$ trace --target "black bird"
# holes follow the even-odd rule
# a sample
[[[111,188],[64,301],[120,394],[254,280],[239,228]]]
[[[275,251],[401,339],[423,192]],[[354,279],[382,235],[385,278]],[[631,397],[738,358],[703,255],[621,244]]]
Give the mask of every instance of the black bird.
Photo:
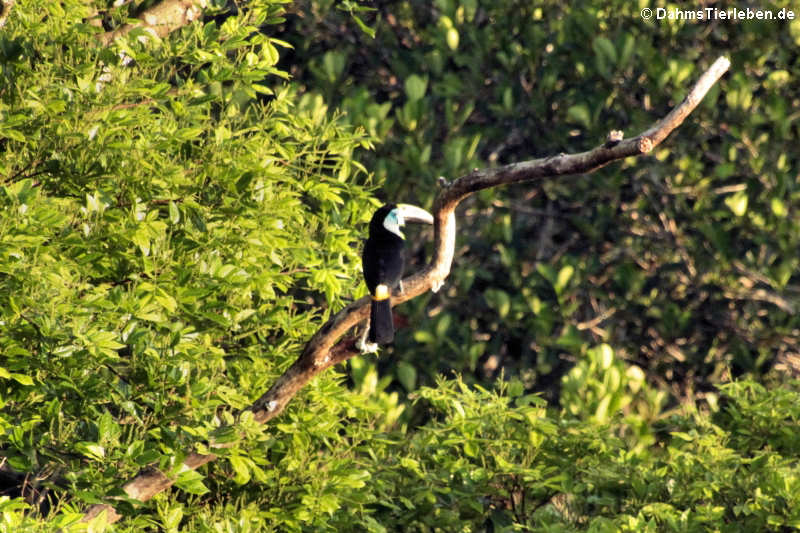
[[[407,204],[387,204],[377,210],[370,221],[369,234],[362,253],[362,262],[364,277],[372,299],[371,306],[369,331],[367,337],[370,345],[362,344],[362,351],[374,351],[378,344],[387,344],[393,341],[394,329],[391,307],[391,291],[400,284],[404,266],[404,236],[400,228],[407,222],[415,222],[433,224],[433,216],[421,208]]]

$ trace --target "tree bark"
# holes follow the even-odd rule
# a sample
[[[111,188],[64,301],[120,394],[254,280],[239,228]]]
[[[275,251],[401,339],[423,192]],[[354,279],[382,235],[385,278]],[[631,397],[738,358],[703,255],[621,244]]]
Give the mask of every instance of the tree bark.
[[[7,21],[8,16],[10,15],[11,10],[15,3],[15,0],[2,0],[0,3],[0,28],[4,27]]]
[[[162,0],[162,1],[145,10],[138,18],[138,22],[126,24],[112,31],[100,34],[98,37],[105,46],[109,45],[118,37],[126,34],[136,28],[141,28],[148,32],[161,38],[166,36],[173,31],[190,23],[199,18],[208,4],[207,0]]]

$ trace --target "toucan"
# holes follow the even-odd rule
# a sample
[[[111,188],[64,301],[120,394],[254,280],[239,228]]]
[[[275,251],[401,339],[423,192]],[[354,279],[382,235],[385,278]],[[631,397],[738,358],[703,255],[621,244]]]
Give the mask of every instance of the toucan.
[[[407,204],[386,204],[377,210],[370,221],[368,238],[363,249],[362,262],[364,277],[372,299],[371,303],[370,320],[367,338],[369,344],[365,344],[362,339],[361,346],[363,351],[374,351],[378,344],[387,344],[392,342],[394,337],[394,328],[391,307],[391,295],[394,288],[399,286],[402,292],[401,279],[404,267],[404,241],[405,237],[400,228],[407,222],[413,222],[433,224],[433,216],[422,208]]]

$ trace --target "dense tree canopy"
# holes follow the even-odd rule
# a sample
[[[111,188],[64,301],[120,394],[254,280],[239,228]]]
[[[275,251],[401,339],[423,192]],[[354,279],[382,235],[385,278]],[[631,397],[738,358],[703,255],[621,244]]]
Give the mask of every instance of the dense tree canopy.
[[[800,121],[800,9],[780,0],[762,9],[793,20],[644,20],[640,10],[668,5],[609,0],[574,3],[464,0],[356,2],[256,0],[246,1],[4,1],[0,44],[0,531],[244,531],[781,530],[800,527],[800,384],[792,379],[800,367],[800,214]],[[403,327],[393,347],[320,374],[270,425],[238,414],[269,388],[328,317],[362,294],[359,252],[371,212],[386,199],[431,206],[439,177],[455,178],[477,168],[588,149],[602,143],[610,129],[636,135],[680,101],[693,80],[719,55],[731,56],[731,71],[678,131],[648,157],[631,158],[591,174],[482,191],[460,208],[457,256],[445,288],[397,307]],[[149,467],[177,480],[174,487],[145,503],[127,499],[119,486]],[[114,525],[78,522],[88,505],[112,500],[123,519]],[[208,453],[211,441],[220,460],[194,471],[180,468],[187,452]],[[411,270],[430,254],[429,232],[410,238]],[[165,7],[179,9],[173,25],[152,24]]]

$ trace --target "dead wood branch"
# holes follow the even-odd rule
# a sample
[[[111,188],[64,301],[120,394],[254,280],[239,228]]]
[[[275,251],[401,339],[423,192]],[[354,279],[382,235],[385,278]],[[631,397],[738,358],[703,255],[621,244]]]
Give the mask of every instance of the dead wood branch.
[[[137,28],[141,28],[154,35],[163,38],[173,31],[190,23],[199,18],[208,4],[207,0],[163,0],[142,12],[137,22],[123,25],[115,30],[100,34],[98,37],[104,45],[109,45],[118,37],[122,36]]]

